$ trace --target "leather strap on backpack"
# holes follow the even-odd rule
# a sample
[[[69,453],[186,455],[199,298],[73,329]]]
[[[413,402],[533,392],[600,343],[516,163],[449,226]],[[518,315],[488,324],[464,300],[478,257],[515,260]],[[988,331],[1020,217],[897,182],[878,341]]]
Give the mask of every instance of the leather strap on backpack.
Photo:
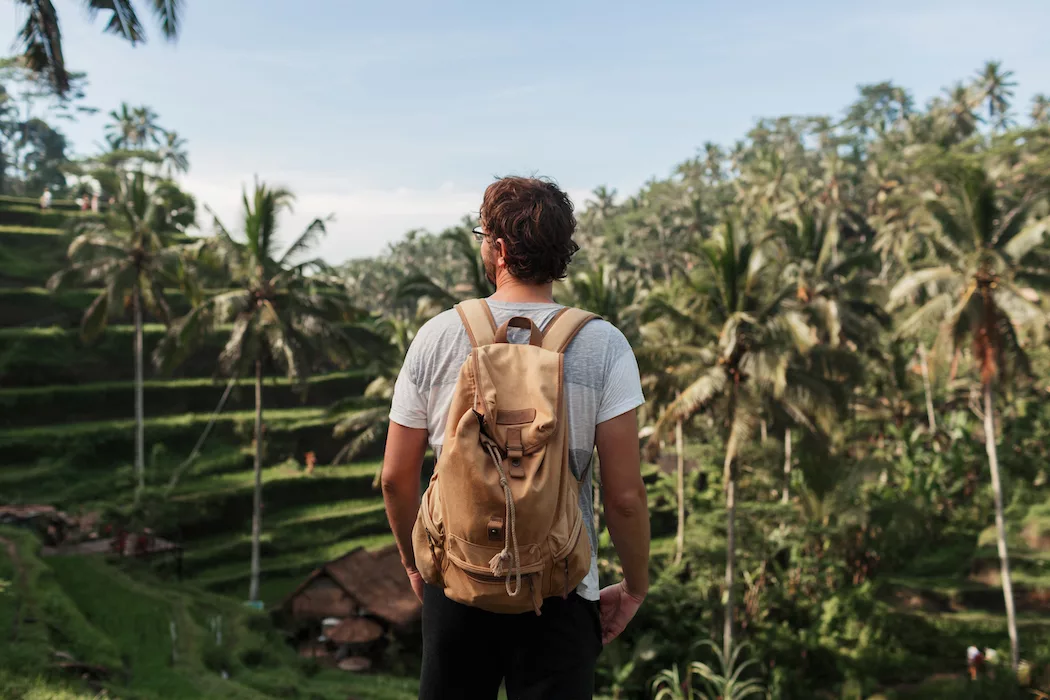
[[[476,348],[481,346],[493,344],[497,328],[490,309],[484,299],[472,299],[458,303],[454,307],[458,312],[469,337],[472,347]]]
[[[586,323],[601,317],[596,314],[572,307],[566,307],[559,311],[548,324],[543,333],[542,347],[556,352],[563,353],[572,340]]]

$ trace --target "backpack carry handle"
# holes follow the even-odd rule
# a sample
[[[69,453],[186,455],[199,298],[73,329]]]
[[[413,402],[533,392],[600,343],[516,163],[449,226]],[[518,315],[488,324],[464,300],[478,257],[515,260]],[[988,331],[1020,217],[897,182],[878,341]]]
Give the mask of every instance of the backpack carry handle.
[[[508,343],[508,331],[510,326],[530,330],[530,345],[537,346],[542,346],[543,339],[543,335],[539,329],[532,320],[526,317],[517,316],[510,319],[500,326],[495,333],[494,343]]]

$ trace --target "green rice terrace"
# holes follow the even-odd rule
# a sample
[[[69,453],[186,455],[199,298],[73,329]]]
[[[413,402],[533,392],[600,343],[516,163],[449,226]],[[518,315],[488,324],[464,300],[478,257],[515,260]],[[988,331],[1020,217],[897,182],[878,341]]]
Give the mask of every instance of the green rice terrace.
[[[919,108],[907,90],[890,82],[864,86],[839,116],[762,118],[731,148],[712,144],[627,196],[601,186],[576,206],[578,253],[552,291],[557,301],[594,311],[617,326],[633,347],[646,398],[638,416],[652,531],[650,592],[626,631],[602,650],[595,682],[601,700],[1049,700],[1050,691],[1050,99],[1039,95],[1024,120],[1010,109],[1011,73],[992,61],[974,76]],[[35,100],[51,88],[44,75],[10,59],[0,62],[0,82],[32,88],[25,111],[0,109],[0,197],[0,699],[183,698],[409,699],[418,696],[421,613],[393,544],[378,483],[391,395],[411,341],[424,323],[460,300],[494,292],[469,217],[442,232],[413,231],[375,255],[334,265],[315,256],[330,223],[322,211],[296,238],[285,237],[293,193],[256,180],[226,222],[197,202],[178,182],[189,166],[185,145],[149,108],[124,105],[110,113],[101,154],[71,158],[63,134],[47,125],[72,104]],[[600,505],[596,517],[602,585],[622,575]],[[753,695],[725,681],[736,673]]]
[[[167,496],[168,511],[157,531],[182,547],[180,580],[174,556],[118,561],[104,555],[41,556],[41,544],[29,529],[0,526],[0,624],[6,637],[0,649],[0,696],[57,687],[82,675],[121,697],[322,697],[401,698],[414,696],[414,682],[385,674],[351,675],[301,658],[264,613],[246,607],[252,492],[253,381],[236,383],[202,450]],[[61,268],[69,239],[62,228],[66,220],[83,216],[60,200],[52,213],[41,213],[33,200],[0,198],[0,429],[0,505],[48,504],[68,514],[103,514],[120,505],[134,482],[129,456],[133,448],[133,377],[126,372],[132,328],[111,324],[96,343],[84,343],[79,334],[80,318],[97,293],[87,289],[53,293],[44,288],[49,277]],[[279,377],[267,382],[265,504],[261,598],[264,608],[274,608],[318,566],[361,546],[373,550],[392,543],[380,493],[373,486],[377,456],[342,466],[319,466],[309,475],[304,464],[308,451],[329,461],[339,447],[331,432],[337,419],[327,410],[335,401],[361,395],[370,378],[368,371],[349,369],[313,375],[302,390]],[[227,383],[208,374],[222,344],[206,344],[171,376],[150,376],[144,383],[150,484],[166,484],[209,422]],[[147,323],[143,329],[147,352],[163,333],[163,326]],[[216,625],[221,625],[223,644],[216,643]],[[359,398],[362,409],[375,404]],[[55,674],[63,664],[73,671]]]

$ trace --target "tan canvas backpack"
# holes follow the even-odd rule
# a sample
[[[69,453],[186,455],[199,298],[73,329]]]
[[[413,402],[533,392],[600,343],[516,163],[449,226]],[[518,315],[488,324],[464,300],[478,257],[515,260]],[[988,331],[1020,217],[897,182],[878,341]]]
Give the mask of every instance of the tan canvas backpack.
[[[459,373],[449,411],[441,454],[422,500],[412,535],[416,565],[425,581],[442,588],[449,599],[498,613],[540,612],[544,596],[567,595],[581,582],[590,567],[591,549],[578,500],[580,486],[568,463],[568,430],[563,382],[563,352],[582,326],[597,316],[575,308],[561,309],[542,333],[528,317],[513,317],[497,329],[485,300],[472,300],[455,305],[471,340],[472,350]],[[508,327],[518,327],[531,332],[528,345],[507,342]]]

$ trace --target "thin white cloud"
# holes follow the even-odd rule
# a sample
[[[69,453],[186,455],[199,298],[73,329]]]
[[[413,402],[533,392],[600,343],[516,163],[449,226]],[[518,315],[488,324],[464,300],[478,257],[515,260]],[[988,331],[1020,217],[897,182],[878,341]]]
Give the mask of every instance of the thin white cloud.
[[[285,177],[267,178],[267,185],[289,187],[296,195],[293,212],[284,214],[279,223],[282,239],[289,244],[314,218],[334,215],[334,220],[328,227],[328,234],[318,247],[317,254],[331,264],[338,264],[352,258],[369,257],[382,253],[389,244],[400,239],[410,230],[419,229],[437,231],[456,224],[466,215],[477,214],[484,189],[469,189],[448,181],[433,189],[394,188],[386,189],[365,186],[335,177],[321,176],[289,175]],[[189,176],[183,180],[183,186],[197,198],[199,211],[198,222],[203,233],[211,233],[211,222],[202,205],[210,207],[234,235],[240,231],[240,216],[242,211],[242,181],[233,178],[220,180]],[[590,195],[589,189],[569,189],[569,193],[579,213]],[[244,178],[243,183],[251,187],[251,178]]]

